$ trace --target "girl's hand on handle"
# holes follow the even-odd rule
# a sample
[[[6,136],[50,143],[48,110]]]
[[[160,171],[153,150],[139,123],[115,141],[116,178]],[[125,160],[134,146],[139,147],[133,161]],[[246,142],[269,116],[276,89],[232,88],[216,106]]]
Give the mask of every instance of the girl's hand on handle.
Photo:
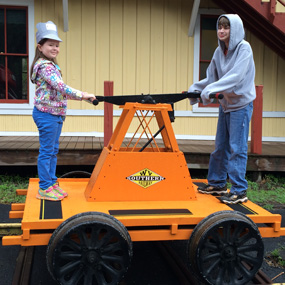
[[[83,92],[82,97],[82,99],[88,101],[92,103],[96,98],[94,94],[90,94],[86,92]]]

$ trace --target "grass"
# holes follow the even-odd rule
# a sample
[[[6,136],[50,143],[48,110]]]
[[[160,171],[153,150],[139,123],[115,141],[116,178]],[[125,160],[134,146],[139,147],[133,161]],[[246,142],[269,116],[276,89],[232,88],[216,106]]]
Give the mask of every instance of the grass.
[[[285,177],[269,175],[266,175],[260,183],[253,182],[248,180],[248,198],[255,203],[259,205],[268,210],[279,209],[285,208]]]
[[[0,175],[0,203],[4,204],[17,203],[21,203],[25,202],[25,196],[17,196],[16,191],[18,189],[27,189],[28,185],[29,178],[18,176],[20,175]]]
[[[271,256],[275,259],[277,264],[282,267],[284,268],[285,266],[285,261],[280,254],[282,253],[280,252],[285,250],[285,246],[281,246],[280,248],[275,249],[271,252]]]
[[[271,175],[265,175],[261,182],[253,182],[247,178],[248,184],[248,188],[247,195],[249,199],[254,203],[259,205],[264,208],[270,211],[276,209],[285,209],[285,177],[269,174]],[[229,182],[227,186],[229,190],[231,188],[231,184]]]
[[[261,182],[255,182],[250,180],[250,178],[247,178],[248,184],[248,198],[253,202],[259,205],[268,210],[279,209],[285,209],[285,178],[280,175],[274,175],[270,174],[264,176]],[[29,179],[28,177],[22,177],[19,175],[0,175],[0,203],[4,204],[15,203],[15,202],[22,203],[25,201],[25,196],[16,196],[16,189],[27,189],[28,185]],[[230,188],[230,183],[228,183],[228,188]]]
[[[285,268],[285,246],[280,244],[279,243],[279,247],[268,253],[265,257],[266,260],[269,265],[272,266],[276,267]]]
[[[274,175],[270,174],[264,176],[261,182],[255,182],[250,180],[250,178],[247,178],[248,182],[248,196],[251,201],[257,204],[270,211],[270,210],[284,208],[285,202],[285,178],[280,175]],[[18,175],[0,175],[0,203],[8,204],[14,202],[25,202],[25,196],[16,196],[16,189],[27,189],[28,185],[29,177],[22,177]],[[228,188],[230,188],[230,183],[228,183]]]

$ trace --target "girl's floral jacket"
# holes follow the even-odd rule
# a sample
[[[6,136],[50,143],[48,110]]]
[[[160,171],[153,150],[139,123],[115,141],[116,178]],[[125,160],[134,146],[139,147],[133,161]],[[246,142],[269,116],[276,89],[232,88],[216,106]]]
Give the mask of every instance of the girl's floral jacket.
[[[54,115],[65,116],[67,107],[67,99],[82,100],[82,93],[84,92],[72,88],[66,85],[62,80],[59,66],[48,60],[41,58],[36,61],[33,70],[32,79],[31,77],[32,82],[36,84],[36,90],[34,100],[34,104],[37,109],[43,112],[49,113]]]

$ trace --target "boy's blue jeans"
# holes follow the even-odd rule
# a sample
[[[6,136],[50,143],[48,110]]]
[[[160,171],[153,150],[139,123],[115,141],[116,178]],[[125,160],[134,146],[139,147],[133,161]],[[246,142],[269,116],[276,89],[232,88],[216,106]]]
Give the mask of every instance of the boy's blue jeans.
[[[247,190],[248,184],[245,178],[247,161],[249,124],[251,119],[253,108],[253,104],[252,102],[244,108],[234,112],[224,113],[221,105],[219,108],[219,116],[215,144],[215,148],[210,157],[208,176],[208,183],[213,186],[222,187],[226,185],[227,173],[229,177],[229,180],[232,185],[230,192],[234,194],[239,194]]]
[[[39,131],[39,140],[40,146],[38,160],[38,165],[39,187],[44,190],[51,186],[57,181],[56,172],[57,159],[57,155],[59,148],[59,139],[61,132],[63,124],[62,117],[39,111],[36,107],[34,107],[33,114],[33,119],[36,124]]]

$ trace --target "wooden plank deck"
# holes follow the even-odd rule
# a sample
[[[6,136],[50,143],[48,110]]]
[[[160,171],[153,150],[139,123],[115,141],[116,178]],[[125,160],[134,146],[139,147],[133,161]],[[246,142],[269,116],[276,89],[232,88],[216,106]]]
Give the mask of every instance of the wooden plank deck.
[[[103,147],[104,143],[104,138],[94,137],[88,136],[84,137],[66,136],[60,137],[60,150],[58,156],[58,165],[95,165]],[[0,139],[0,166],[17,166],[36,165],[39,146],[38,137],[24,136],[2,136]],[[285,142],[262,142],[262,155],[248,153],[247,171],[285,171]],[[180,149],[185,155],[187,163],[190,169],[207,169],[208,167],[210,153],[214,150],[214,141],[180,140],[178,142]],[[147,141],[144,140],[138,145],[142,146]],[[162,141],[157,140],[158,144]],[[249,144],[249,152],[250,150],[250,142]]]

